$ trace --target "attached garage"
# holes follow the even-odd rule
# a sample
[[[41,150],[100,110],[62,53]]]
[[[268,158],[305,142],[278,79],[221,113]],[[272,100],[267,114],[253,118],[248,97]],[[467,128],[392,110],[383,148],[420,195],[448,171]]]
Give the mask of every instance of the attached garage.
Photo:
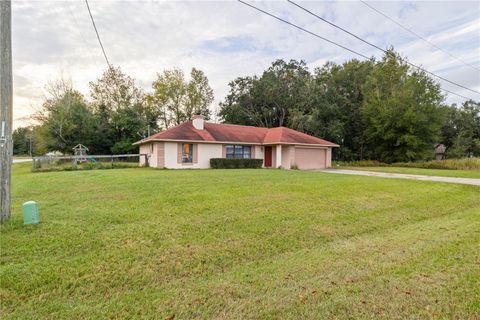
[[[300,169],[306,170],[311,169],[322,169],[327,167],[327,149],[313,148],[299,147],[295,147],[295,151],[294,164]]]

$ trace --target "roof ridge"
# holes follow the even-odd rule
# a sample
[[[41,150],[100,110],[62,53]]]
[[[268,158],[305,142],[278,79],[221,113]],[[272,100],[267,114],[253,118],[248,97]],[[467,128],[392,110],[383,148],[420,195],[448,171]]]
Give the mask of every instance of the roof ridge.
[[[262,127],[250,125],[233,124],[227,123],[218,123],[210,122],[206,121],[206,123],[216,125],[226,125],[233,126],[248,127],[260,129],[271,129],[273,128],[266,127]]]

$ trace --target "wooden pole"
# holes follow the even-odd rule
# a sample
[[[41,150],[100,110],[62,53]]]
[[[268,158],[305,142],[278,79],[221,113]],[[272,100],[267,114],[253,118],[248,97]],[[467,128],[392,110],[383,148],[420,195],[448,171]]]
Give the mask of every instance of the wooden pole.
[[[12,150],[13,146],[12,141],[12,102],[13,98],[12,79],[12,62],[11,39],[11,0],[1,0],[0,3],[0,184],[1,188],[0,193],[0,222],[2,223],[9,219],[11,212],[11,197],[10,193],[11,187],[11,178]]]

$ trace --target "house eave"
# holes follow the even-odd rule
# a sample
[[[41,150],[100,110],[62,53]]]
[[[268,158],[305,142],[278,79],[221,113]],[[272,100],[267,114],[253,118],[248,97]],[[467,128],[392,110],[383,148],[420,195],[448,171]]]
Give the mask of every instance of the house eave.
[[[323,148],[334,147],[340,147],[336,144],[310,144],[306,143],[284,142],[275,142],[267,143],[249,142],[227,141],[212,141],[198,140],[176,139],[147,139],[145,140],[141,140],[132,144],[135,145],[139,145],[147,143],[156,142],[183,142],[194,143],[217,144],[225,144],[256,145],[260,146],[279,145],[293,145],[315,147]]]

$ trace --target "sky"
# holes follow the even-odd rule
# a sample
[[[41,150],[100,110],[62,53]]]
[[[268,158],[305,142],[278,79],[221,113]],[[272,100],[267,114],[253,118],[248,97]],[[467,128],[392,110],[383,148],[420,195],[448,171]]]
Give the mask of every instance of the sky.
[[[340,63],[358,57],[351,53],[262,14],[236,1],[192,1],[188,2],[170,1],[99,1],[90,0],[89,4],[110,63],[136,79],[138,85],[148,92],[157,74],[166,69],[180,68],[188,75],[192,67],[204,70],[215,93],[215,100],[211,107],[213,113],[227,93],[229,82],[240,76],[260,74],[277,58],[304,60],[311,71],[329,61]],[[441,76],[480,92],[480,1],[369,1],[368,3],[462,61],[457,60],[404,30],[359,1],[305,1],[300,4],[315,13],[383,48],[391,46],[409,61]],[[98,42],[84,1],[12,1],[12,38],[14,89],[14,128],[30,124],[29,116],[40,108],[46,96],[46,86],[50,82],[61,78],[71,80],[75,88],[88,98],[90,81],[97,79],[107,67]],[[381,52],[334,28],[285,1],[252,2],[252,4],[370,57],[381,58]],[[439,80],[442,88],[480,101],[480,95]],[[445,100],[449,103],[462,103],[465,99],[449,94]]]

